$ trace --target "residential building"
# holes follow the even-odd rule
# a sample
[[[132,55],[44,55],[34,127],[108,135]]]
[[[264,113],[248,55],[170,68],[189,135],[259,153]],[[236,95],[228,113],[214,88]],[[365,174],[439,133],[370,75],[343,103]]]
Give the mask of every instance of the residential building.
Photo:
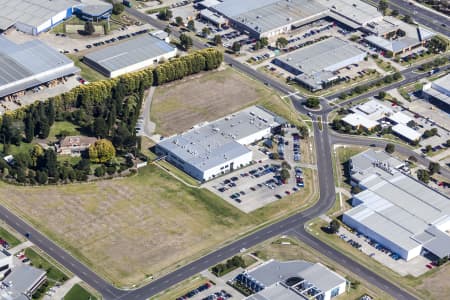
[[[360,187],[363,191],[353,196],[352,201],[353,208],[343,214],[343,222],[352,228],[368,237],[408,261],[422,254],[430,256],[436,259],[448,257],[450,253],[450,198],[427,186],[402,171],[404,163],[382,151],[376,151],[371,149],[350,158],[350,164],[351,184]]]
[[[445,111],[445,112],[450,113],[450,74],[446,75],[432,82],[428,83],[423,86],[422,93],[423,97],[428,101],[433,104]]]
[[[299,260],[282,262],[274,260],[270,260],[252,269],[239,274],[234,280],[243,285],[254,293],[245,299],[250,300],[300,300],[307,299],[328,300],[338,296],[345,292],[347,282],[345,278],[327,268],[319,263],[313,263]]]
[[[38,40],[34,40],[19,44],[14,43],[3,36],[0,36],[0,99],[19,92],[45,84],[59,78],[72,75],[79,72],[79,68],[75,67],[74,62],[62,54]]]
[[[163,60],[167,60],[177,55],[177,48],[150,34],[144,34],[144,35],[104,48],[91,52],[83,57],[83,62],[108,77],[113,78],[123,74],[140,70],[151,66]]]
[[[251,163],[253,157],[252,151],[245,146],[268,137],[275,131],[279,129],[281,125],[285,123],[283,119],[260,107],[252,106],[218,120],[201,124],[184,133],[164,139],[156,147],[156,153],[161,156],[191,176],[201,181],[209,180],[221,174],[229,172],[247,165]]]
[[[86,151],[97,139],[95,137],[77,136],[68,136],[61,140],[59,145],[57,148],[57,153],[63,155],[80,156],[82,152]]]
[[[310,90],[315,91],[323,89],[330,85],[335,81],[339,80],[339,75],[335,72],[352,64],[356,64],[364,60],[367,54],[348,42],[338,38],[332,37],[281,56],[274,59],[273,63],[283,68],[295,76],[295,80]]]

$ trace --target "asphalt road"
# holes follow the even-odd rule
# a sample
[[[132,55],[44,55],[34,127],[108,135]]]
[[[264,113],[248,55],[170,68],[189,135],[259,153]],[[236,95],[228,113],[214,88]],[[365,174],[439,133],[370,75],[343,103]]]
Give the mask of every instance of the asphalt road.
[[[304,224],[314,217],[324,213],[333,205],[335,198],[334,178],[332,174],[331,145],[335,141],[330,140],[327,125],[321,132],[315,122],[314,128],[319,178],[320,199],[317,204],[303,212],[294,215],[248,235],[181,268],[140,288],[129,291],[117,289],[94,273],[87,267],[32,227],[0,205],[0,218],[21,233],[30,233],[30,240],[40,248],[103,295],[104,299],[146,299],[203,270],[237,253],[243,248],[248,248],[279,234],[293,234],[312,247],[353,271],[359,276],[392,295],[395,299],[415,299],[411,295],[385,279],[362,266],[320,241],[305,232]],[[291,88],[233,60],[230,56],[226,55],[225,62],[272,87],[282,93],[287,94],[294,92]],[[165,24],[138,12],[134,10],[127,9],[128,12],[142,19],[159,28],[164,28]],[[306,113],[297,96],[290,97],[299,111]],[[200,48],[205,46],[194,40],[194,46]],[[321,111],[322,119],[326,120],[326,111]]]
[[[389,8],[393,10],[397,10],[401,15],[407,15],[411,16],[416,23],[422,24],[437,32],[450,37],[450,18],[429,10],[423,8],[417,5],[413,1],[399,0],[389,0]],[[375,0],[374,3],[378,3],[378,0]],[[414,3],[413,5],[410,5],[409,2]],[[446,26],[441,25],[445,24]]]

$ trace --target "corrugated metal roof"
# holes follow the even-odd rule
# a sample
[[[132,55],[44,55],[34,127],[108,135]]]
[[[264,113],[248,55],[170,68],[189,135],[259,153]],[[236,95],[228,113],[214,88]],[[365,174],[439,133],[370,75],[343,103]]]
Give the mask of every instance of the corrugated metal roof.
[[[21,44],[15,44],[8,40],[4,37],[0,36],[0,97],[35,86],[48,81],[78,72],[79,70],[70,59],[38,40],[31,41]]]
[[[139,37],[135,38],[101,49],[92,52],[84,56],[86,58],[96,63],[108,71],[112,72],[138,63],[173,51],[177,48],[149,34],[146,34]]]

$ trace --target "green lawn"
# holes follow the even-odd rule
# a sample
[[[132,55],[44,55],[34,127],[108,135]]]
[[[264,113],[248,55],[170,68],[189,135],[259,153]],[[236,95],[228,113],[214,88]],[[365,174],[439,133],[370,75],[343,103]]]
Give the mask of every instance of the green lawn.
[[[64,300],[97,300],[97,298],[84,288],[78,284],[75,284],[64,297]]]
[[[80,75],[86,80],[90,82],[98,81],[102,80],[106,80],[107,78],[98,72],[88,66],[81,61],[81,57],[78,56],[73,54],[66,54],[70,59],[74,61],[75,65],[81,69],[81,71]]]
[[[23,142],[19,145],[21,146],[11,145],[9,147],[8,154],[16,155],[20,153],[23,153],[28,154],[34,145],[31,143],[23,143]],[[3,148],[3,144],[0,144],[1,153],[2,152],[4,152]]]
[[[20,244],[22,242],[3,227],[0,227],[0,238],[1,238],[6,241],[7,241],[10,247],[11,248],[16,246]]]
[[[51,281],[55,282],[57,281],[61,283],[67,280],[68,276],[65,274],[52,263],[48,260],[39,254],[33,249],[31,248],[27,248],[26,250],[25,248],[25,253],[26,257],[30,259],[31,263],[33,266],[47,271],[47,276],[50,282]]]
[[[49,140],[53,140],[56,141],[58,136],[64,131],[69,135],[79,135],[80,131],[78,127],[74,124],[70,122],[66,121],[57,121],[51,126],[50,131],[48,138]]]

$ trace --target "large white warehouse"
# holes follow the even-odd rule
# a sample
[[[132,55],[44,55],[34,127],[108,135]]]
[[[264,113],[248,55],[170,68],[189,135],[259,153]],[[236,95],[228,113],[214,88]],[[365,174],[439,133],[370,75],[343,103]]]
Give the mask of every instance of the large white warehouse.
[[[229,172],[247,165],[252,161],[252,151],[245,146],[269,136],[278,128],[284,123],[283,119],[257,106],[253,106],[236,113],[210,123],[203,124],[195,127],[188,131],[179,135],[173,136],[162,141],[156,146],[156,153],[161,156],[165,156],[167,160],[191,176],[201,181],[209,180],[218,175]]]
[[[35,35],[50,29],[64,20],[72,16],[73,11],[73,7],[80,4],[79,2],[72,0],[22,0],[18,1],[4,0],[0,0],[0,31],[3,31],[14,25],[19,30],[28,34]]]
[[[160,39],[149,34],[148,34],[108,47],[94,51],[84,56],[83,62],[95,69],[106,76],[113,78],[123,74],[139,70],[150,66],[163,60],[167,60],[177,55],[177,48]]]
[[[353,157],[350,162],[351,170],[352,184],[359,186],[363,191],[355,195],[352,200],[354,208],[344,213],[343,220],[346,224],[399,255],[406,260],[410,260],[421,254],[431,254],[440,259],[448,257],[450,253],[450,199],[444,195],[432,189],[397,169],[404,163],[381,151],[368,150]]]

